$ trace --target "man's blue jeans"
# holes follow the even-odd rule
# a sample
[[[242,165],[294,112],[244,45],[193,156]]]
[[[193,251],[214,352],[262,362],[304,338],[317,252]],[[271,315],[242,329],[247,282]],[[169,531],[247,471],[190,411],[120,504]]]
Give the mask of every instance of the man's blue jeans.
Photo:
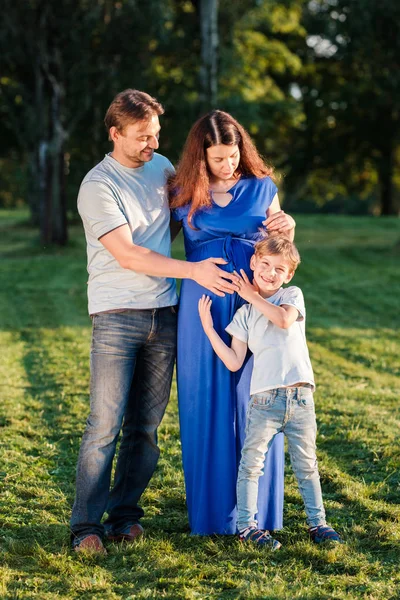
[[[237,527],[240,532],[248,527],[257,527],[255,516],[257,510],[258,480],[263,471],[265,456],[276,434],[282,432],[287,436],[291,463],[304,503],[309,527],[326,524],[316,453],[316,422],[313,397],[313,393],[310,387],[296,387],[292,388],[279,388],[252,395],[248,410],[245,442],[243,447],[237,483],[238,519]]]
[[[164,414],[169,397],[176,351],[176,307],[167,307],[158,309],[130,310],[114,313],[101,313],[93,316],[93,327],[91,351],[90,411],[82,441],[78,460],[76,486],[76,496],[71,519],[72,536],[79,539],[93,533],[103,536],[105,527],[107,532],[117,534],[140,519],[144,514],[138,503],[155,469],[159,455],[157,443],[157,428]],[[121,427],[122,435],[116,467],[113,487],[110,492],[112,464]],[[109,517],[102,526],[101,520],[106,509]]]

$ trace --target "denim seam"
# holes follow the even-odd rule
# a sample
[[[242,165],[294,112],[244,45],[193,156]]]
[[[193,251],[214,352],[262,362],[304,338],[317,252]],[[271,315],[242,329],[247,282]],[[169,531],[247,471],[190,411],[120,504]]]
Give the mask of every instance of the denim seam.
[[[157,334],[158,324],[158,318],[157,308],[152,310],[150,331],[147,339],[145,343],[150,342],[155,338]]]
[[[125,495],[127,485],[128,473],[130,472],[130,468],[132,461],[134,440],[131,440],[128,447],[129,449],[127,464],[123,474],[123,485],[122,490],[121,497],[124,497]],[[135,432],[138,419],[138,411],[135,411],[135,419],[134,423],[135,427]],[[133,374],[137,366],[138,357],[137,355],[135,362],[135,369],[133,370]],[[134,379],[134,377],[132,374],[131,387]],[[126,528],[126,523],[121,530],[121,531]],[[129,403],[130,397],[129,395],[128,401]],[[118,533],[120,532],[115,532]]]

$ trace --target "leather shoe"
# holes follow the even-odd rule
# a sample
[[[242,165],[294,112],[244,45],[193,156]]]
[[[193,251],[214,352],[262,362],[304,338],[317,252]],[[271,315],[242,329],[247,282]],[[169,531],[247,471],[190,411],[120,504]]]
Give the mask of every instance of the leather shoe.
[[[102,555],[106,555],[107,553],[99,536],[95,534],[90,534],[82,539],[82,540],[73,546],[74,551],[76,552],[95,555],[95,554]]]
[[[130,543],[134,542],[136,539],[144,534],[144,530],[142,526],[138,523],[137,523],[128,527],[124,530],[118,534],[108,534],[107,539],[112,542],[120,542],[124,541]]]

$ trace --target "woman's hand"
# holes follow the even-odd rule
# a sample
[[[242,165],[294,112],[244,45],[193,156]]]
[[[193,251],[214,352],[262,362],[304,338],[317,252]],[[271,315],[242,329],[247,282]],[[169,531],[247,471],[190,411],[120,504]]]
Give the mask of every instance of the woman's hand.
[[[255,296],[259,294],[259,290],[257,285],[253,282],[252,284],[243,269],[240,270],[241,277],[235,272],[238,276],[239,280],[239,286],[238,295],[248,302],[251,303]]]
[[[211,314],[211,307],[212,301],[210,297],[203,294],[198,303],[198,307],[200,318],[203,328],[206,333],[213,330],[213,320]]]
[[[288,234],[293,232],[295,228],[296,224],[295,220],[291,216],[287,214],[282,210],[280,210],[269,215],[265,221],[263,221],[263,224],[270,233],[275,232],[275,233]]]

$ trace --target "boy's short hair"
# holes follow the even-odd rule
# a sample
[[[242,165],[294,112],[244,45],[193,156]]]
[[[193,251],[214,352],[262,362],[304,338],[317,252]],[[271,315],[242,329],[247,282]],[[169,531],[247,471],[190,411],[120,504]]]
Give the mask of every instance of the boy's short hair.
[[[281,235],[269,235],[256,243],[254,249],[254,254],[257,256],[276,255],[280,255],[290,263],[290,271],[294,272],[301,260],[299,253],[294,243],[287,238]]]

